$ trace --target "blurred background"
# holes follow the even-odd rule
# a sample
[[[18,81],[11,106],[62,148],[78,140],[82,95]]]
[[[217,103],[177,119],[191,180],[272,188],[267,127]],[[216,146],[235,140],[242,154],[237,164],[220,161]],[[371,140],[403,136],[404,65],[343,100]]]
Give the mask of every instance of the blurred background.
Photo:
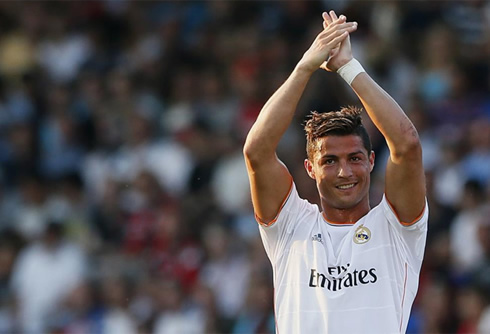
[[[266,100],[287,77],[322,27],[321,11],[334,9],[359,23],[359,29],[351,37],[354,53],[371,75],[398,101],[417,126],[423,145],[430,207],[429,234],[418,294],[411,315],[408,333],[490,333],[490,5],[488,1],[183,1],[145,2],[111,0],[83,2],[0,2],[0,333],[274,333],[272,270],[260,240],[251,205],[247,176],[241,151],[245,136]],[[305,143],[302,125],[310,110],[327,111],[358,102],[346,84],[334,74],[317,71],[306,89],[295,119],[277,151],[292,173],[301,196],[318,204],[314,182],[304,173]],[[387,149],[380,135],[366,119],[378,161],[372,177],[372,206],[381,200]]]

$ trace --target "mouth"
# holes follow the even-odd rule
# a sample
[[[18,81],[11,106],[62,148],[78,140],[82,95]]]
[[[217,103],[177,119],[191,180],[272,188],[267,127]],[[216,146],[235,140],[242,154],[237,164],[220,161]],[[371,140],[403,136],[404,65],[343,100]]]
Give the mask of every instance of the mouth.
[[[346,190],[351,189],[358,183],[351,183],[347,184],[337,185],[336,188],[342,190]]]

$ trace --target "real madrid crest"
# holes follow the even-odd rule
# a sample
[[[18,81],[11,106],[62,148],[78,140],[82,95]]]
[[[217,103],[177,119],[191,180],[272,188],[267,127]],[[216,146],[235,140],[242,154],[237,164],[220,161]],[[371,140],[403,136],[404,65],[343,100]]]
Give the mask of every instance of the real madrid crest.
[[[371,237],[371,231],[366,227],[362,225],[360,225],[356,230],[354,234],[353,241],[358,244],[363,244],[369,241]]]

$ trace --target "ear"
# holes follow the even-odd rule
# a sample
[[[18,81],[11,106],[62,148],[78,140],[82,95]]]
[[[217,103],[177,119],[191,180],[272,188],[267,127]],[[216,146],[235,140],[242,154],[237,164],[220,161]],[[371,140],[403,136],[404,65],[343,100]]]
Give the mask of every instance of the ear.
[[[315,175],[312,163],[307,159],[305,159],[304,162],[304,166],[308,175],[311,177],[309,178],[315,179]]]
[[[375,164],[375,155],[374,151],[371,151],[371,153],[369,157],[370,168],[370,172],[372,172]]]

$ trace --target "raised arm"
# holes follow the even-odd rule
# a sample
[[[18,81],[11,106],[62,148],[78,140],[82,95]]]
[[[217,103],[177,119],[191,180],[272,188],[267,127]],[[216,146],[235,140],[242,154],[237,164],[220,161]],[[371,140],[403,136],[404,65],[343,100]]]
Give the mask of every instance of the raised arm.
[[[396,102],[366,73],[360,73],[352,83],[352,87],[360,99],[372,121],[383,135],[386,140],[390,153],[390,158],[388,159],[385,178],[385,194],[401,221],[405,223],[411,223],[421,214],[425,204],[425,197],[426,193],[424,172],[422,162],[422,150],[418,135],[415,127]]]
[[[310,47],[305,53],[287,80],[272,96],[264,106],[248,135],[243,150],[246,162],[251,187],[252,201],[256,215],[262,222],[267,223],[274,219],[279,211],[281,205],[288,193],[291,182],[291,177],[287,169],[276,155],[276,148],[281,138],[289,126],[295,112],[297,105],[312,74],[324,62],[335,47],[357,28],[357,23],[346,23],[345,17],[341,17],[331,21],[331,24],[319,33]]]
[[[426,191],[425,184],[425,177],[422,162],[422,150],[418,135],[415,127],[396,102],[366,73],[360,73],[352,83],[352,87],[364,106],[370,118],[383,135],[387,143],[390,153],[390,158],[388,159],[385,178],[385,193],[388,200],[391,204],[402,222],[407,223],[413,222],[421,213],[424,207]]]
[[[328,63],[323,65],[325,69],[341,73],[346,77],[354,77],[350,85],[361,101],[369,116],[386,140],[390,153],[390,157],[387,164],[385,180],[385,194],[402,223],[411,223],[422,213],[425,203],[426,190],[425,185],[425,177],[422,162],[422,149],[416,129],[412,123],[400,107],[389,94],[385,91],[365,72],[356,75],[356,60],[353,60],[349,38],[342,43],[338,52]],[[332,10],[329,15],[324,15],[324,25],[327,26],[333,23],[337,18]]]

